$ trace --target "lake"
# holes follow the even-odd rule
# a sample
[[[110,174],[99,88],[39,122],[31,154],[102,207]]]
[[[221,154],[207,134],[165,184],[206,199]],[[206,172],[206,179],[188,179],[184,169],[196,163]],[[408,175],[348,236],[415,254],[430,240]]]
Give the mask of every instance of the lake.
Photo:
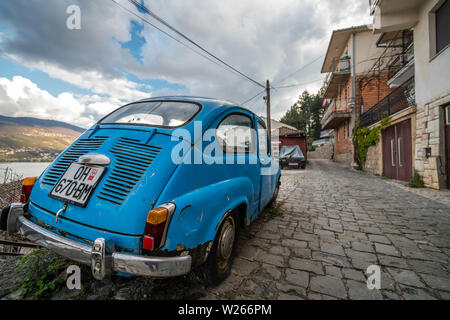
[[[5,172],[9,176],[6,178],[10,181],[12,175],[13,179],[11,180],[17,180],[20,178],[38,176],[45,170],[50,163],[44,162],[16,162],[12,163],[0,163],[0,184],[5,183]],[[11,176],[11,172],[13,173]]]

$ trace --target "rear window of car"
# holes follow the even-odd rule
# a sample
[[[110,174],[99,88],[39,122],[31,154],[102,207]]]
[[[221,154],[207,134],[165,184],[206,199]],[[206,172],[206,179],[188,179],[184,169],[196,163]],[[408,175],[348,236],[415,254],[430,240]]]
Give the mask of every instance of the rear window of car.
[[[183,125],[193,119],[200,109],[200,106],[196,104],[187,102],[165,101],[154,101],[152,102],[141,102],[130,104],[116,110],[101,120],[100,124],[123,124],[144,125],[166,127],[178,127]]]

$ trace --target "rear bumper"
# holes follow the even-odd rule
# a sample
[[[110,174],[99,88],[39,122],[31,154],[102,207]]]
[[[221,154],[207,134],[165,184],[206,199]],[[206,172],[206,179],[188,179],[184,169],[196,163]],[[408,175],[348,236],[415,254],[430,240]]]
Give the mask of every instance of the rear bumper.
[[[163,278],[183,275],[191,271],[192,259],[190,255],[173,257],[153,257],[128,254],[117,252],[107,253],[106,246],[107,246],[102,238],[96,239],[92,247],[83,243],[66,238],[39,226],[25,217],[25,213],[22,204],[11,204],[11,208],[9,213],[7,222],[8,232],[19,232],[30,240],[54,252],[71,260],[87,265],[91,265],[93,276],[97,279],[103,279],[105,275],[109,274],[113,271],[136,275]]]

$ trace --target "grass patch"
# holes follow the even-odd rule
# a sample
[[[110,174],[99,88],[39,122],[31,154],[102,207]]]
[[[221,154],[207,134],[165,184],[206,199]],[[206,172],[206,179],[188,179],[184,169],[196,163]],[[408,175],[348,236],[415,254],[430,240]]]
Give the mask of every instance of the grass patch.
[[[272,217],[282,217],[283,215],[283,211],[281,208],[285,201],[274,201],[265,211]]]
[[[43,251],[40,249],[36,249],[30,254],[19,260],[15,271],[22,270],[25,272],[24,282],[16,290],[23,290],[23,299],[30,300],[37,300],[49,298],[53,294],[65,286],[66,282],[64,278],[59,275],[68,267],[68,264],[58,259],[55,259],[51,262],[42,261]]]
[[[411,180],[408,185],[409,187],[414,188],[422,188],[425,186],[424,182],[422,178],[418,173],[419,172],[414,171],[414,174]]]

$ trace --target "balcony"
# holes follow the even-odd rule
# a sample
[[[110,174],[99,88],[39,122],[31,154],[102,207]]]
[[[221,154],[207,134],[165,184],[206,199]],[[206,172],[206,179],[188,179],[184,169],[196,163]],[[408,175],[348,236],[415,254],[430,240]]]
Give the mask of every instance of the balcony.
[[[415,99],[414,78],[411,78],[396,89],[390,94],[384,98],[382,100],[367,111],[362,114],[360,120],[360,126],[369,126],[383,119],[401,111],[411,106],[415,105]]]
[[[393,60],[388,64],[388,84],[391,88],[395,88],[399,87],[405,83],[409,79],[414,76],[414,44],[413,40],[412,31],[404,31],[402,38],[402,50],[399,55],[395,56]]]
[[[351,118],[351,112],[348,106],[348,103],[342,104],[338,103],[337,99],[334,99],[327,109],[321,121],[322,126],[322,130],[334,129],[338,127],[347,120]]]
[[[331,66],[331,70],[337,70],[329,73],[325,81],[325,88],[324,98],[328,99],[335,98],[339,94],[340,88],[346,84],[349,78],[351,73],[350,68],[350,57],[344,56],[339,59],[334,59]]]

